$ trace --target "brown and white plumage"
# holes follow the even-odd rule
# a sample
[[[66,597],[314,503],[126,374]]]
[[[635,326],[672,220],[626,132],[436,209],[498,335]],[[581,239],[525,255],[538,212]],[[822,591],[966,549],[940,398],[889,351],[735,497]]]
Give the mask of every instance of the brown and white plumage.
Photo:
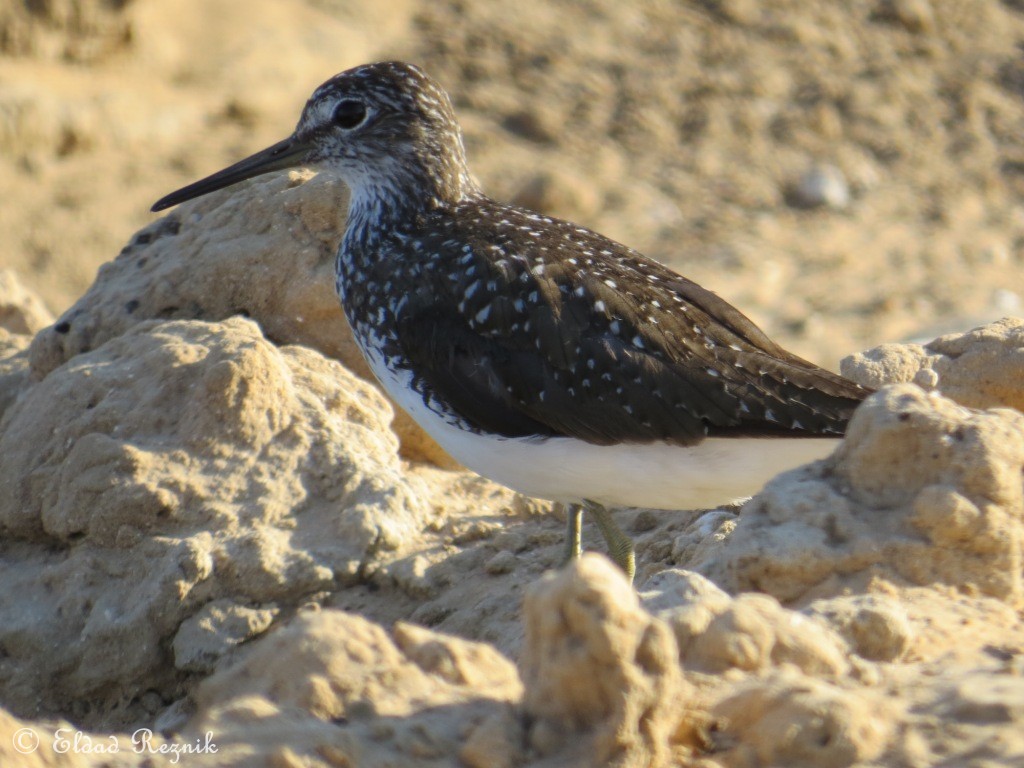
[[[294,134],[277,145],[161,200],[155,210],[268,171],[309,163],[339,175],[352,190],[346,230],[337,258],[337,288],[357,338],[381,383],[444,447],[470,468],[527,493],[557,500],[673,508],[720,501],[752,492],[775,473],[826,453],[868,391],[783,350],[722,298],[632,250],[584,227],[498,203],[485,196],[467,169],[460,130],[446,93],[416,66],[387,61],[343,72],[317,89],[306,106]]]

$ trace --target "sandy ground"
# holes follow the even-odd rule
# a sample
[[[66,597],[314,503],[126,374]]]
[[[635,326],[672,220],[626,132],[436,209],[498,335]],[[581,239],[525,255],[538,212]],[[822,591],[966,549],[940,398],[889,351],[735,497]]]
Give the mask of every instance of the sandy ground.
[[[116,14],[103,3],[51,3],[49,15],[11,7],[0,16],[6,53],[0,61],[1,230],[0,265],[14,267],[58,314],[72,303],[135,230],[153,219],[147,206],[160,195],[287,134],[312,88],[340,69],[373,59],[400,57],[424,64],[450,90],[465,125],[472,167],[491,194],[579,220],[676,267],[732,300],[795,350],[833,367],[850,351],[932,330],[965,327],[960,318],[993,319],[1019,308],[1021,263],[1022,72],[1017,45],[1024,33],[1024,17],[1013,3],[864,0],[849,3],[728,0],[704,3],[458,3],[188,0],[169,5],[138,0]]]
[[[889,346],[849,359],[843,371],[866,383],[913,382],[875,397],[835,457],[779,478],[744,508],[667,515],[627,509],[619,520],[639,541],[638,597],[605,561],[594,557],[556,575],[563,522],[550,509],[473,476],[416,460],[437,456],[403,426],[393,435],[391,408],[359,374],[331,288],[330,264],[345,192],[331,179],[303,174],[274,178],[155,217],[147,209],[159,196],[287,135],[311,89],[344,67],[393,56],[421,63],[449,89],[463,121],[472,168],[492,195],[585,223],[668,263],[739,305],[783,344],[827,366],[872,345],[960,330],[1024,310],[1024,64],[1024,12],[1018,2],[935,0],[516,3],[186,0],[55,3],[0,6],[0,196],[0,364],[0,740],[3,765],[140,765],[128,734],[148,726],[176,745],[214,733],[222,752],[189,757],[189,765],[372,765],[1015,766],[1024,761],[1024,505],[1022,501],[1024,325],[1011,321],[921,345]],[[121,746],[117,757],[21,749],[23,728],[45,737],[64,725]]]

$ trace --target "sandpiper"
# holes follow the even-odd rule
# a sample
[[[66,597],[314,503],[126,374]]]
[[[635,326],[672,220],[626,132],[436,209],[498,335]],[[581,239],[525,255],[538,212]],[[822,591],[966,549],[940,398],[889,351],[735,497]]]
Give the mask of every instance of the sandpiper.
[[[566,557],[579,555],[581,511],[593,514],[617,563],[632,577],[635,566],[632,541],[615,524],[606,506],[690,510],[753,494],[775,474],[829,454],[844,432],[852,411],[870,391],[785,351],[724,299],[641,254],[584,227],[489,199],[469,172],[460,129],[447,93],[417,66],[387,61],[346,70],[315,89],[291,137],[163,198],[152,207],[158,211],[264,173],[307,165],[338,175],[351,190],[346,227],[336,258],[337,291],[361,349],[384,390],[456,459],[478,473],[529,496],[552,500],[569,506]]]

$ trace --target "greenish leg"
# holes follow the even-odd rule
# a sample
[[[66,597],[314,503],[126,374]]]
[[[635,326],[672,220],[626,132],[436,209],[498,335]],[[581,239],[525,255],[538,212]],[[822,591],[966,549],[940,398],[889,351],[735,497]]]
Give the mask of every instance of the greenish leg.
[[[614,521],[608,510],[601,505],[588,500],[584,500],[584,506],[593,516],[609,548],[609,554],[613,561],[620,566],[632,584],[635,573],[635,555],[633,542],[619,527]],[[579,545],[577,539],[577,552]]]
[[[583,506],[576,504],[566,506],[567,524],[565,543],[565,552],[563,565],[568,564],[574,560],[579,558],[581,554],[581,535]]]

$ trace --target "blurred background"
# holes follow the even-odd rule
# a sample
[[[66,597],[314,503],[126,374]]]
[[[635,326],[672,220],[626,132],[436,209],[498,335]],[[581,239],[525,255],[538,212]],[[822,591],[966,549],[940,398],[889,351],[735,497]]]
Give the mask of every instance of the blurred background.
[[[967,328],[1024,308],[1024,0],[686,0],[667,1],[303,0],[0,0],[0,268],[11,268],[59,314],[73,302],[138,229],[153,219],[148,207],[157,197],[288,135],[312,89],[337,71],[369,61],[396,57],[421,64],[450,91],[464,126],[471,166],[490,195],[586,224],[670,265],[737,304],[784,345],[832,369],[845,354],[879,343]]]

